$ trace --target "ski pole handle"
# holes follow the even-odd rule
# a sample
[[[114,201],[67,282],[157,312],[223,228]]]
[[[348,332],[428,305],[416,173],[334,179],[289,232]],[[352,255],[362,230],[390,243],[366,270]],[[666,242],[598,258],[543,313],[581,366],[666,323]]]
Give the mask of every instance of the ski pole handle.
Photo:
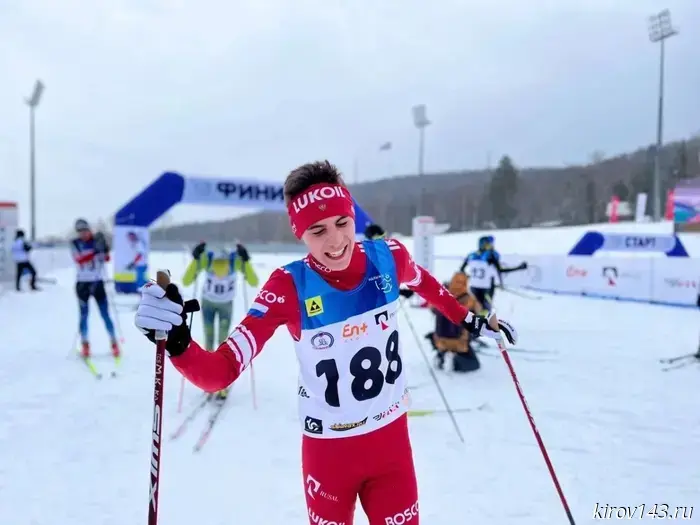
[[[158,270],[156,274],[156,283],[165,291],[170,283],[170,274],[169,270]],[[156,341],[161,341],[167,339],[167,331],[161,330],[157,330],[155,333],[155,337]]]
[[[157,525],[158,519],[159,487],[160,468],[162,461],[161,449],[162,443],[162,415],[164,384],[165,347],[167,336],[167,331],[156,331],[156,350],[154,384],[153,411],[151,443],[150,473],[149,508],[148,525]],[[156,279],[157,284],[165,290],[170,283],[170,273],[166,270],[158,270]]]

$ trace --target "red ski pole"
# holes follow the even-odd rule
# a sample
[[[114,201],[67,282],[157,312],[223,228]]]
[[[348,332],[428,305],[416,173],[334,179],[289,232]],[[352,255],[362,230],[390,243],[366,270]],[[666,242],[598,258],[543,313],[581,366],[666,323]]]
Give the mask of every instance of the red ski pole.
[[[158,518],[159,486],[160,467],[162,460],[161,452],[162,438],[162,415],[164,383],[165,346],[167,338],[167,331],[156,331],[155,337],[156,341],[155,373],[154,378],[153,417],[150,469],[149,510],[148,525],[157,525]],[[169,271],[158,270],[156,280],[158,285],[165,290],[170,283]]]
[[[575,525],[574,519],[548,454],[524,395],[504,342],[500,335],[497,339],[498,346],[510,372],[512,378],[519,397],[541,452],[569,521],[570,525]]]

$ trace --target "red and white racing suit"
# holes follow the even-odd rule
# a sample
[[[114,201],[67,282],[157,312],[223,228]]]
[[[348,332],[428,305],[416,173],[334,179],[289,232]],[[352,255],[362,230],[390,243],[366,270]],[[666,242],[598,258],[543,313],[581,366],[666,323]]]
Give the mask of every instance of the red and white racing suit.
[[[293,277],[286,269],[275,270],[257,295],[250,311],[216,352],[206,352],[193,340],[184,353],[170,359],[175,367],[194,384],[209,392],[221,390],[236,380],[279,327],[285,325],[294,339],[300,367],[300,385],[307,395],[300,395],[300,412],[303,420],[302,460],[304,488],[310,525],[351,525],[358,496],[371,525],[419,525],[418,494],[406,413],[407,397],[404,378],[380,382],[387,387],[396,387],[390,394],[373,392],[363,405],[351,399],[350,388],[363,390],[362,381],[354,383],[347,366],[336,367],[339,376],[333,376],[345,398],[342,404],[324,395],[330,406],[323,407],[324,390],[317,388],[317,378],[329,378],[333,375],[309,360],[308,350],[336,346],[327,350],[346,365],[355,354],[365,351],[373,336],[377,340],[396,329],[396,304],[391,312],[369,310],[346,324],[342,322],[327,326],[312,336],[308,328],[303,330],[303,307]],[[466,309],[431,275],[413,261],[406,248],[393,238],[374,242],[385,242],[393,259],[396,278],[425,299],[457,325],[468,315]],[[337,291],[352,291],[366,279],[368,259],[362,244],[356,243],[349,268],[340,272],[331,271],[309,256],[304,259],[307,267]],[[371,324],[377,334],[363,337],[366,326]],[[390,359],[383,369],[388,379],[392,364]],[[306,301],[306,317],[315,307]],[[386,353],[401,351],[386,344]],[[362,399],[364,393],[360,392],[354,399]],[[308,411],[316,416],[303,418]]]

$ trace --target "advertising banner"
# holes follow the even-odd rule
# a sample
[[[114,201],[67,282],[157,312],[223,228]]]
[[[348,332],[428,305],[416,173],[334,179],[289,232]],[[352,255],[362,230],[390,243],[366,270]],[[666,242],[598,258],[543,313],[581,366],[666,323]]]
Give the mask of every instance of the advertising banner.
[[[696,304],[700,290],[697,283],[700,279],[700,261],[692,259],[664,259],[655,261],[651,279],[652,300],[663,302],[685,304]]]
[[[120,293],[135,293],[146,278],[149,241],[148,228],[173,207],[180,204],[213,205],[254,208],[259,210],[284,211],[285,207],[282,184],[250,179],[211,178],[185,175],[172,171],[163,173],[142,190],[116,212],[114,222],[115,292]],[[354,201],[356,234],[361,234],[372,221],[368,214]],[[141,254],[137,259],[135,253]]]
[[[18,226],[18,210],[16,202],[0,202],[0,281],[9,279],[13,277],[15,270],[11,252],[11,248]]]
[[[184,187],[181,203],[248,207],[253,207],[268,210],[284,210],[283,186],[279,184],[270,184],[259,181],[244,179],[220,179],[186,176],[184,180]]]
[[[127,293],[134,293],[148,281],[147,268],[148,268],[149,234],[147,227],[127,226],[115,226],[113,230],[114,276],[115,282],[119,282]]]
[[[589,271],[584,290],[586,294],[615,298],[620,298],[638,300],[649,300],[651,296],[651,285],[652,259],[638,259],[603,257],[589,259]]]
[[[700,292],[700,263],[697,259],[685,258],[656,258],[553,256],[527,256],[528,268],[525,272],[515,272],[504,277],[504,286],[513,287],[520,286],[530,289],[558,293],[572,294],[606,298],[688,306],[697,305]],[[502,256],[510,258],[515,256]]]
[[[700,231],[700,178],[695,178],[682,182],[673,189],[673,216],[675,231],[679,232]]]

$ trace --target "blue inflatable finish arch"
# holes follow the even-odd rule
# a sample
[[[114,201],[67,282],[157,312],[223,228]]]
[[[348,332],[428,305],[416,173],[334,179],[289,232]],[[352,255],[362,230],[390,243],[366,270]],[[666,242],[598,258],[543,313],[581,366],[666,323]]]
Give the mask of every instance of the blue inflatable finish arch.
[[[148,278],[149,227],[159,218],[174,206],[181,203],[247,207],[260,209],[285,211],[282,185],[248,179],[222,179],[184,176],[176,172],[165,172],[126,204],[116,213],[113,233],[114,267],[115,290],[119,293],[136,293]],[[361,236],[365,229],[372,221],[365,211],[355,201],[356,225],[356,233]]]

